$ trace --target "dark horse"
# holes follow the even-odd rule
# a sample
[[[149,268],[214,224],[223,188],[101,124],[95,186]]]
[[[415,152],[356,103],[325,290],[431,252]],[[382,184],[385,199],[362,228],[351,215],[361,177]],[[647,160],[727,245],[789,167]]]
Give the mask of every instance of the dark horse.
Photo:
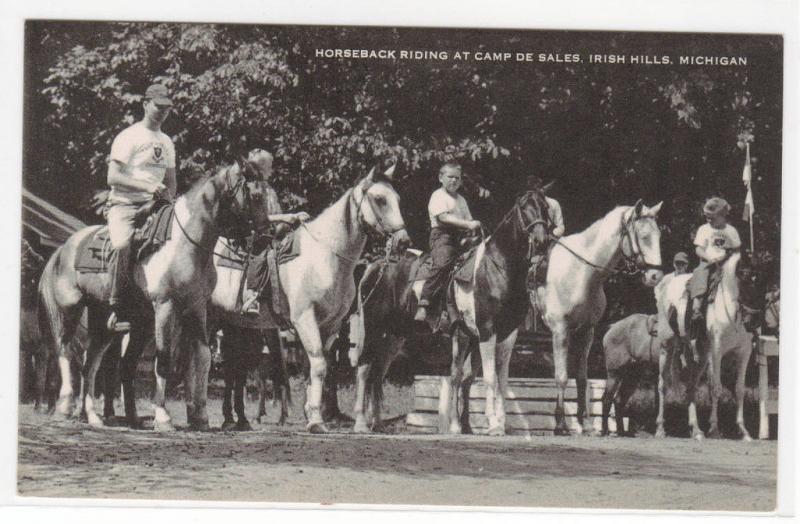
[[[509,362],[506,358],[495,359],[495,351],[510,352],[514,345],[518,328],[528,310],[526,283],[532,257],[545,248],[548,235],[547,205],[542,192],[528,191],[517,198],[514,205],[497,226],[494,232],[469,254],[464,266],[474,268],[464,281],[455,279],[448,289],[449,330],[439,334],[450,339],[452,346],[451,377],[443,380],[440,407],[440,431],[461,432],[468,412],[458,413],[458,397],[460,389],[464,401],[468,400],[472,373],[463,374],[467,356],[476,357],[476,346],[479,342],[487,393],[486,414],[490,418],[490,433],[505,433],[504,416],[495,416],[497,410],[503,413],[505,383],[498,384],[496,376],[508,376],[496,369],[496,362]],[[378,261],[367,268],[359,289],[363,322],[363,340],[359,340],[351,351],[351,362],[358,362],[356,408],[356,431],[368,431],[364,406],[372,396],[373,415],[377,414],[383,377],[391,362],[401,351],[406,340],[413,332],[413,316],[423,281],[411,282],[421,258],[407,255],[396,262]]]

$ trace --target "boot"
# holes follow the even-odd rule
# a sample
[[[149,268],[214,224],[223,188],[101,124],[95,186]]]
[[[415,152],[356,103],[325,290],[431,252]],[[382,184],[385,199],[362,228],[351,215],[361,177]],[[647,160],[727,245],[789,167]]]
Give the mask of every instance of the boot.
[[[107,328],[111,331],[119,332],[130,330],[130,325],[126,318],[124,303],[125,294],[129,270],[131,251],[130,243],[125,246],[117,249],[109,265],[109,272],[111,283],[110,305],[113,310],[107,322]]]

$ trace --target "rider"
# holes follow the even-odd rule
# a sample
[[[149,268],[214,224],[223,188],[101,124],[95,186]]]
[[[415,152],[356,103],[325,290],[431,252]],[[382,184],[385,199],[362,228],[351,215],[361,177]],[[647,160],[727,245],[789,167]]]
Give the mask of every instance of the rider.
[[[674,271],[671,273],[664,276],[654,288],[654,292],[657,301],[661,292],[665,287],[675,276],[688,273],[689,257],[685,252],[677,252],[673,258],[673,265]]]
[[[268,218],[271,223],[277,223],[294,225],[308,220],[310,216],[305,212],[291,213],[283,213],[276,191],[268,184],[272,173],[273,155],[263,149],[257,148],[249,152],[248,160],[256,165],[262,177],[265,200],[267,208]],[[248,288],[244,291],[242,312],[248,315],[258,316],[260,312],[260,307],[258,299],[262,283],[256,282],[248,282]],[[251,262],[254,266],[261,265],[260,270],[266,270],[267,256],[255,256]],[[282,236],[278,225],[273,233],[277,237]],[[266,273],[255,268],[254,274],[264,274]],[[270,245],[264,247],[268,249]]]
[[[549,255],[549,246],[563,236],[565,229],[563,217],[560,203],[556,200],[544,194],[545,189],[542,179],[535,175],[528,176],[528,187],[529,189],[543,194],[547,204],[550,229],[547,245],[535,255],[531,266],[533,270],[532,274],[536,281],[535,286],[543,285],[546,277]]]
[[[709,276],[712,269],[717,269],[715,265],[724,260],[730,251],[738,250],[741,245],[740,237],[736,229],[731,225],[727,223],[727,215],[730,210],[729,204],[723,199],[719,197],[713,197],[706,201],[703,210],[707,223],[702,225],[697,231],[694,241],[696,252],[701,261],[694,271],[689,283],[689,293],[692,300],[692,322],[690,338],[696,340],[701,327],[703,297],[707,293]]]
[[[451,269],[460,249],[459,242],[463,232],[480,230],[481,226],[480,220],[473,220],[466,200],[458,192],[462,182],[462,170],[460,164],[453,162],[447,162],[441,167],[438,177],[442,187],[434,191],[429,200],[428,208],[431,230],[429,239],[432,265],[429,278],[425,281],[415,317],[415,321],[424,322],[427,317],[427,309],[436,295],[445,285]]]
[[[144,116],[142,120],[131,125],[118,134],[112,144],[107,177],[107,182],[111,189],[108,198],[108,224],[110,241],[115,251],[109,266],[111,285],[110,303],[112,311],[107,323],[109,330],[120,331],[128,329],[130,324],[124,321],[126,313],[123,299],[128,278],[131,259],[131,241],[134,231],[134,219],[139,208],[156,197],[173,199],[176,192],[175,151],[172,139],[160,130],[172,107],[166,86],[153,83],[145,92],[143,103]]]

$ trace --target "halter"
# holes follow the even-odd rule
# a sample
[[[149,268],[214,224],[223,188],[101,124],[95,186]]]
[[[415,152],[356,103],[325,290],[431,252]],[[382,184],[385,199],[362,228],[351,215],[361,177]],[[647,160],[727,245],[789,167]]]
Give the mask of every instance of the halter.
[[[550,223],[546,216],[541,216],[541,208],[539,217],[526,224],[522,211],[520,203],[521,198],[516,201],[514,206],[503,218],[494,229],[492,236],[494,236],[499,228],[513,216],[517,221],[520,228],[527,233],[528,247],[528,252],[526,258],[528,266],[532,264],[534,253],[534,242],[532,238],[532,229],[537,225],[542,224],[546,229]],[[491,256],[487,253],[485,256],[494,262]],[[496,261],[495,264],[499,266]],[[529,191],[526,195],[530,193]]]

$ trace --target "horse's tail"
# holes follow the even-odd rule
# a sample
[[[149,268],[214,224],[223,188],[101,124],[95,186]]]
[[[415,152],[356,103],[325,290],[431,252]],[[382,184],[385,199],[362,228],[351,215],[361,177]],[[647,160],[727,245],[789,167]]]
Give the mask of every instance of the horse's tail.
[[[40,277],[37,295],[37,315],[43,343],[55,354],[64,332],[64,322],[55,295],[56,280],[61,257],[62,249],[58,248],[48,261]]]

